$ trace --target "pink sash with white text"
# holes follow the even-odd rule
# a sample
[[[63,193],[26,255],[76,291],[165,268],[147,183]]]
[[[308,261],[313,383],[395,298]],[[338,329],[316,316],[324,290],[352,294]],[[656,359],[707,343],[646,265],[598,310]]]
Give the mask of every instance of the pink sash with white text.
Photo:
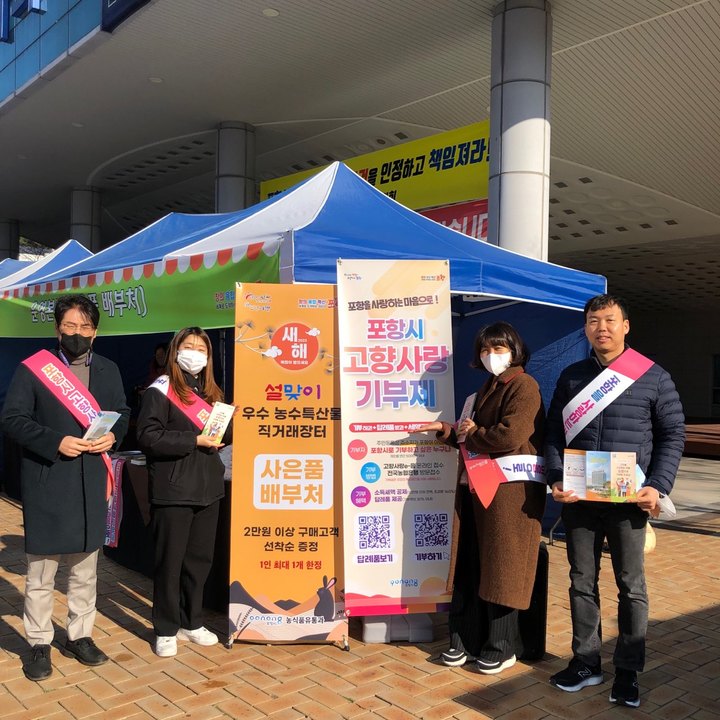
[[[573,398],[567,404],[562,412],[566,443],[568,447],[573,438],[649,369],[655,362],[635,351],[628,348]]]
[[[22,362],[43,385],[61,404],[74,418],[85,431],[100,411],[100,408],[96,400],[71,371],[61,365],[53,354],[46,350],[42,350]],[[106,467],[108,475],[106,492],[108,500],[116,490],[110,459],[107,453],[102,453],[101,457]]]
[[[168,375],[162,375],[153,382],[148,388],[156,388],[161,392],[199,429],[203,429],[210,415],[211,410],[211,406],[194,392],[190,391],[191,397],[191,403],[188,405],[184,404],[174,391],[170,385]]]

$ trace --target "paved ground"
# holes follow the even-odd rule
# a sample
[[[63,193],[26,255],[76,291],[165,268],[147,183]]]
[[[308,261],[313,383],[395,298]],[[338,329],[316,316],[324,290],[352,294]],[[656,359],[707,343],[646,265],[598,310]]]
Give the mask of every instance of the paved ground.
[[[231,650],[182,645],[176,658],[158,659],[150,647],[150,580],[102,558],[96,639],[112,661],[98,669],[88,669],[54,651],[55,674],[42,684],[25,680],[20,664],[28,649],[22,637],[21,613],[24,563],[20,509],[16,503],[0,495],[0,710],[3,720],[59,720],[63,718],[254,718],[330,720],[336,718],[402,720],[408,719],[513,720],[620,718],[630,715],[637,720],[718,720],[720,712],[720,461],[684,460],[674,498],[681,511],[679,520],[657,529],[657,550],[646,558],[651,607],[647,670],[641,676],[641,707],[637,710],[612,707],[607,700],[611,682],[570,695],[550,687],[546,679],[568,662],[570,641],[565,550],[562,540],[550,547],[550,582],[547,656],[533,666],[520,663],[500,677],[486,678],[463,668],[447,669],[436,661],[446,642],[446,617],[435,616],[435,641],[427,644],[363,644],[359,625],[352,625],[349,653],[332,646],[264,646],[236,644]],[[610,658],[614,644],[616,601],[609,560],[604,563],[601,578],[606,657]],[[64,642],[64,596],[58,591],[56,605],[57,641]],[[210,617],[207,625],[221,631],[227,627],[223,617]]]
[[[685,457],[682,461],[680,470],[673,490],[672,497],[678,511],[678,519],[674,524],[677,528],[679,524],[684,527],[701,528],[706,524],[713,525],[713,520],[720,512],[720,460],[710,460]],[[717,714],[720,718],[720,709]]]

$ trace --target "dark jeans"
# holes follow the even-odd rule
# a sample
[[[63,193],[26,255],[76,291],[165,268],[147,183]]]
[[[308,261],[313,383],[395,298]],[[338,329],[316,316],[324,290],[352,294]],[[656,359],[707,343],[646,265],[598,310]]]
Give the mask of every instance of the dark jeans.
[[[161,506],[155,505],[151,507],[151,526],[155,542],[155,563],[152,617],[156,636],[174,636],[181,627],[185,629],[196,629],[202,626],[203,590],[212,564],[218,519],[219,501],[207,507],[175,506]]]
[[[562,516],[566,534],[571,586],[569,591],[573,633],[572,648],[574,656],[589,665],[600,664],[601,644],[600,603],[598,583],[603,540],[607,539],[618,592],[618,636],[613,661],[616,667],[639,671],[643,670],[645,659],[645,642],[648,620],[648,599],[644,573],[644,549],[647,514],[633,503],[580,502],[563,506]]]

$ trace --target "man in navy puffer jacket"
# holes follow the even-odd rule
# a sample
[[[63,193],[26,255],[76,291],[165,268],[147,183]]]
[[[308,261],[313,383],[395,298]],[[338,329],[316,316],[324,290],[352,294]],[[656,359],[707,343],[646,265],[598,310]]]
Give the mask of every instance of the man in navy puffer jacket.
[[[600,608],[598,579],[603,541],[607,538],[618,590],[618,637],[614,655],[615,679],[610,696],[610,702],[632,707],[639,706],[637,672],[644,668],[648,609],[643,554],[647,519],[661,497],[670,494],[684,447],[685,426],[681,402],[670,375],[654,363],[612,402],[594,417],[567,443],[562,409],[626,350],[625,337],[630,330],[626,306],[620,298],[602,294],[589,300],[585,307],[585,333],[593,349],[590,357],[567,367],[559,378],[547,417],[545,455],[547,479],[555,499],[563,504],[562,517],[566,532],[568,558],[570,565],[570,602],[573,630],[573,657],[567,669],[551,677],[550,683],[571,693],[602,682]],[[582,450],[636,452],[636,461],[646,478],[635,503],[622,503],[579,501],[573,490],[563,490],[563,457],[565,447]]]

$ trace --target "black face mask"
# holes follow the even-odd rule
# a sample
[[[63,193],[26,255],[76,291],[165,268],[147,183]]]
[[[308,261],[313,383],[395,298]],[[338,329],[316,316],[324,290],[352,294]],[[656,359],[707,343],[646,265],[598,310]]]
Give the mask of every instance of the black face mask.
[[[61,348],[67,353],[76,358],[84,354],[89,351],[92,343],[92,337],[79,334],[69,335],[62,333],[61,335],[60,342]]]

